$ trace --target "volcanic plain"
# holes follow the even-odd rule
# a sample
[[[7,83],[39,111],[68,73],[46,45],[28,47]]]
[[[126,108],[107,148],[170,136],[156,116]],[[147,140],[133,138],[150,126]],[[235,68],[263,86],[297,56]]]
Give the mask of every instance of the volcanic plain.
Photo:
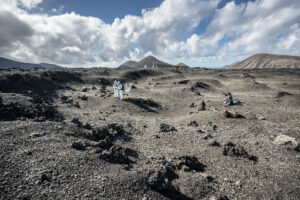
[[[299,150],[300,128],[300,69],[256,69],[248,70],[185,68],[110,69],[104,68],[52,70],[48,69],[15,69],[0,70],[0,199],[148,199],[208,199],[212,200],[241,199],[300,199],[300,157]],[[112,85],[115,79],[133,83],[131,96],[122,101],[114,97]],[[224,92],[229,92],[242,103],[224,108]]]

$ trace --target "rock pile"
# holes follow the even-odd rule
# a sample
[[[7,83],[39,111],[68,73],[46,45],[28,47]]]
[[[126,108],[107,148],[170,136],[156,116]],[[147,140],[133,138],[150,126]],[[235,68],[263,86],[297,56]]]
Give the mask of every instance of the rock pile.
[[[174,127],[170,125],[163,123],[161,123],[160,126],[160,132],[169,132],[176,131],[178,130]]]
[[[248,158],[250,160],[256,161],[259,159],[255,156],[249,155],[247,151],[242,146],[231,143],[233,142],[228,142],[224,147],[223,151],[223,155],[227,156],[238,157]]]

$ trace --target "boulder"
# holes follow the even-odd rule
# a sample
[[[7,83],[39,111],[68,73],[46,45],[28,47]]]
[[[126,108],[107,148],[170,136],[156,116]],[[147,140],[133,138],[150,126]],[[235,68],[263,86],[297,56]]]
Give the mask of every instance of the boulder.
[[[176,168],[172,163],[165,161],[161,164],[160,168],[156,168],[148,172],[148,185],[153,189],[159,192],[165,193],[166,192],[175,192],[179,190],[172,184],[172,181],[179,178],[178,174],[176,172]]]
[[[186,84],[190,81],[188,80],[182,80],[177,83],[179,84]]]
[[[258,160],[258,157],[251,155],[250,156],[246,150],[245,150],[243,146],[238,145],[231,143],[233,142],[228,142],[224,147],[223,151],[223,155],[227,156],[236,157],[241,157],[246,158],[255,162],[259,161]]]
[[[298,151],[299,151],[299,144],[295,138],[294,138],[283,134],[278,136],[274,139],[273,143],[277,145],[282,145],[286,147],[288,149],[294,149]]]
[[[108,151],[103,151],[100,155],[100,159],[102,159],[108,162],[116,164],[126,164],[128,165],[132,163],[132,160],[128,157],[131,156],[129,152],[131,151],[127,149],[117,145],[113,145]]]
[[[162,123],[161,125],[160,123],[160,132],[167,132],[176,131],[178,130],[174,127],[170,125]]]
[[[85,150],[86,148],[86,144],[84,142],[80,141],[77,141],[72,143],[72,148],[79,150]]]
[[[198,159],[194,156],[181,156],[183,157],[179,157],[179,163],[177,164],[177,168],[180,169],[185,168],[183,169],[187,172],[194,170],[198,172],[203,172],[205,170],[206,166],[198,161]]]
[[[244,118],[246,117],[242,115],[237,112],[234,114],[230,113],[229,111],[225,110],[224,114],[225,118],[236,118],[234,119],[239,118]]]
[[[201,111],[206,110],[206,105],[204,101],[204,99],[199,106],[198,111]]]
[[[90,90],[87,88],[85,88],[81,91],[84,92],[88,92]]]

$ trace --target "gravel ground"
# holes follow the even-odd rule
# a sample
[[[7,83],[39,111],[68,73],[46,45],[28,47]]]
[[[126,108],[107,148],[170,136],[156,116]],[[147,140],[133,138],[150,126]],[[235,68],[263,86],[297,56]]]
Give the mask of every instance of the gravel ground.
[[[1,70],[0,78],[0,199],[146,199],[300,199],[300,170],[299,166],[300,114],[300,70],[228,70],[174,69],[128,70],[100,69],[77,69],[65,71],[40,69],[28,70]],[[132,82],[136,88],[132,89],[131,98],[121,101],[113,96],[112,81],[118,79]],[[230,91],[235,99],[239,99],[243,104],[227,107],[223,106],[224,91]],[[225,111],[231,113],[233,118],[225,117]],[[205,110],[200,110],[202,101],[205,101]]]

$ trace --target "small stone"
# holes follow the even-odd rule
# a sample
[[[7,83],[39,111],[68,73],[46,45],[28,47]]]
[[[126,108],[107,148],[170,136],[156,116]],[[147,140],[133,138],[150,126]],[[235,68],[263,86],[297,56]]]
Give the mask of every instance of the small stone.
[[[86,148],[86,144],[81,141],[77,141],[72,143],[72,148],[74,148],[78,150],[85,150]]]
[[[159,139],[161,137],[158,135],[154,135],[154,137],[153,135],[154,139]]]
[[[266,118],[261,116],[260,116],[256,119],[261,120],[266,120]]]
[[[45,174],[42,174],[40,179],[41,179],[42,182],[46,181],[50,181],[51,180],[50,177]]]
[[[214,141],[208,145],[213,146],[220,147],[221,146],[219,142],[215,141]]]
[[[200,125],[195,121],[191,121],[188,125],[189,126],[191,126],[196,127]]]
[[[33,132],[28,136],[31,137],[40,137],[44,135],[44,133],[41,133]]]

